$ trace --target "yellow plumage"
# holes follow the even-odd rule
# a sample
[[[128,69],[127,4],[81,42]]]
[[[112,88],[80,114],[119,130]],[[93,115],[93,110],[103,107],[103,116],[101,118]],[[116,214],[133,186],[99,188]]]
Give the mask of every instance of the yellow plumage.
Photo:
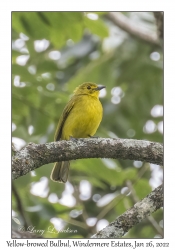
[[[86,138],[90,137],[94,135],[102,119],[102,115],[103,111],[101,103],[99,100],[99,91],[105,86],[99,86],[94,83],[84,83],[76,88],[72,97],[64,109],[59,121],[55,134],[54,141],[63,140],[68,140],[71,138]],[[66,182],[68,177],[69,166],[69,162],[57,162],[54,166],[51,175],[51,180],[61,182]]]

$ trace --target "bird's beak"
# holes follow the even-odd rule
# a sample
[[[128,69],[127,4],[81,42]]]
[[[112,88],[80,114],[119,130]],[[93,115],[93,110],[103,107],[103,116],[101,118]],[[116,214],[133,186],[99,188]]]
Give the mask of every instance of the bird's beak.
[[[106,88],[106,86],[100,86],[102,85],[98,86],[95,90],[99,91],[104,88]]]

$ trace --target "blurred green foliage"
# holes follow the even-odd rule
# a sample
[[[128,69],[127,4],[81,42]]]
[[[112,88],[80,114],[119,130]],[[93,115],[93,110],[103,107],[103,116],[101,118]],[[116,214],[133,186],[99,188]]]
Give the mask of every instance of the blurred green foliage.
[[[106,86],[106,91],[101,99],[104,110],[103,120],[97,132],[97,136],[104,137],[114,137],[140,139],[162,142],[162,117],[161,110],[163,103],[163,57],[161,48],[133,38],[109,21],[105,13],[61,12],[12,12],[12,19],[12,136],[17,149],[30,142],[43,143],[53,141],[54,132],[61,113],[76,86],[86,81],[95,82]],[[33,172],[14,181],[14,186],[20,198],[28,226],[32,225],[37,229],[45,230],[43,237],[54,238],[87,238],[106,225],[129,208],[134,205],[134,195],[138,199],[144,198],[152,189],[160,184],[162,180],[162,168],[157,166],[144,163],[130,161],[106,159],[88,159],[71,162],[69,181],[66,185],[52,182],[49,178],[53,164],[45,165]],[[125,237],[130,238],[153,238],[159,233],[151,221],[146,220],[134,227]],[[133,13],[122,13],[137,21],[138,27],[147,26],[152,30],[156,29],[155,21],[152,12]],[[24,225],[25,221],[21,213],[16,197],[13,192],[12,199],[13,215]],[[160,210],[153,214],[155,222],[162,231],[159,225],[164,213]],[[68,229],[75,230],[74,232],[48,232],[48,228],[56,226],[54,230]],[[134,191],[122,192],[127,185],[127,181],[131,182]],[[19,227],[13,220],[12,227],[17,228]]]

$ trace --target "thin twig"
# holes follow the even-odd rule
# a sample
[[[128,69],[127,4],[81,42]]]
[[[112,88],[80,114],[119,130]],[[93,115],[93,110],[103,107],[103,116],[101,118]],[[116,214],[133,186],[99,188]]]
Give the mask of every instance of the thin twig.
[[[13,182],[12,183],[12,190],[16,200],[17,206],[17,208],[22,218],[24,223],[24,227],[27,228],[29,226],[28,219],[26,217],[23,206],[21,200],[20,195],[19,195],[17,190]]]
[[[120,194],[119,194],[102,210],[101,211],[98,215],[97,218],[99,220],[102,218],[111,211],[114,207],[119,205],[121,201],[124,201],[122,200],[126,197],[124,195]],[[137,183],[138,179],[140,179],[142,175],[146,172],[147,168],[144,168],[144,172],[143,169],[139,171],[139,178],[136,179],[132,182],[135,184]]]
[[[151,32],[151,31],[141,28],[132,21],[132,20],[121,13],[119,12],[109,12],[106,16],[107,18],[120,28],[125,31],[131,35],[144,41],[152,44],[159,45],[160,47],[160,43],[157,34]]]

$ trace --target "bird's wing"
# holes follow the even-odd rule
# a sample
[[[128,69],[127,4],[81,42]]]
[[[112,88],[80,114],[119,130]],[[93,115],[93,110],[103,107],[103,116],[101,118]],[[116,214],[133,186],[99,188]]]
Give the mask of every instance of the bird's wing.
[[[70,112],[74,106],[75,102],[74,102],[73,98],[72,98],[65,107],[61,116],[58,123],[54,138],[55,141],[59,141],[61,138],[62,133],[62,129],[67,118]]]

